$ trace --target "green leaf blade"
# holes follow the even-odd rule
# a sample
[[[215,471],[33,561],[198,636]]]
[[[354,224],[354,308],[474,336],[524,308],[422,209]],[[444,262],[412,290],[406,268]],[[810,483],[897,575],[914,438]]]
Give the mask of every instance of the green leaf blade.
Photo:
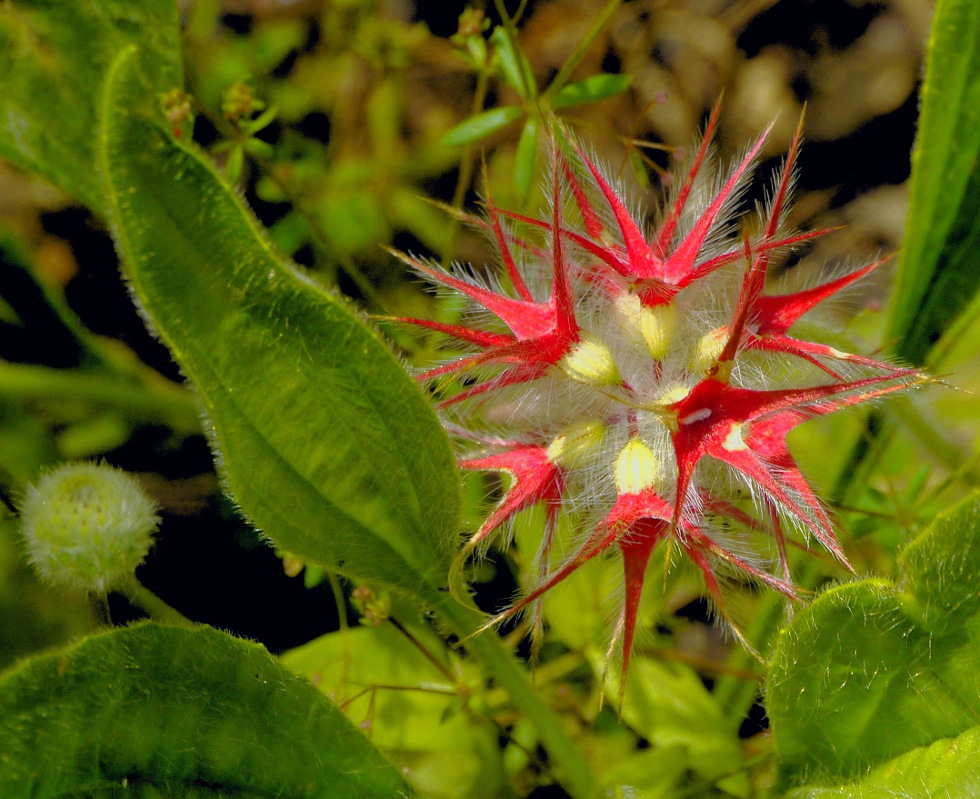
[[[839,786],[809,786],[788,792],[782,799],[884,799],[888,797],[913,796],[917,799],[973,799],[980,791],[980,727],[976,727],[955,738],[939,740],[929,746],[915,749],[873,770],[861,779]]]
[[[487,110],[468,119],[453,128],[444,135],[441,141],[445,146],[463,146],[474,143],[483,139],[521,118],[523,110],[516,106],[503,106],[503,107]]]
[[[940,0],[935,11],[922,96],[919,127],[913,158],[913,172],[910,190],[910,210],[896,276],[887,336],[897,341],[896,354],[914,363],[924,363],[931,347],[975,295],[980,284],[980,274],[972,258],[980,238],[980,226],[976,223],[980,201],[980,178],[975,167],[980,148],[980,7],[972,0]]]
[[[342,302],[272,252],[257,224],[210,164],[189,147],[172,139],[143,107],[145,88],[132,68],[133,58],[123,54],[109,83],[105,108],[103,155],[116,236],[134,292],[154,326],[200,392],[228,486],[245,514],[279,546],[308,561],[431,599],[445,578],[456,541],[458,478],[446,436],[425,399],[380,339]]]
[[[552,109],[557,110],[571,106],[595,102],[613,97],[625,91],[631,84],[631,76],[614,74],[599,74],[565,86],[555,94],[550,103]]]
[[[537,159],[540,128],[540,123],[537,118],[529,117],[525,123],[515,152],[514,173],[513,181],[515,194],[522,206],[527,204],[536,174]]]
[[[310,799],[317,797],[405,797],[409,790],[396,772],[338,710],[305,681],[290,674],[260,646],[244,642],[210,628],[188,629],[145,624],[93,636],[66,650],[29,660],[0,679],[0,794],[11,799],[61,799],[66,796],[113,795],[128,783],[156,787],[168,795],[224,795]]]

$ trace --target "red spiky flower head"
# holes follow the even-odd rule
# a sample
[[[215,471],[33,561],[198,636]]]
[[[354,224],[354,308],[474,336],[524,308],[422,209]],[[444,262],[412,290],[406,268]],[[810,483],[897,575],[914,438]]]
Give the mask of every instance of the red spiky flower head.
[[[510,483],[501,501],[461,552],[457,566],[503,532],[516,513],[540,502],[547,510],[536,580],[523,597],[490,623],[538,605],[545,592],[602,552],[618,552],[623,564],[624,600],[611,646],[622,645],[622,677],[627,669],[648,562],[655,547],[663,542],[685,555],[703,575],[708,592],[725,614],[718,571],[735,572],[795,599],[786,556],[787,530],[815,540],[846,566],[829,515],[790,454],[787,434],[805,420],[923,382],[920,372],[790,336],[791,328],[802,316],[873,269],[877,263],[795,294],[767,294],[766,278],[772,254],[824,232],[786,234],[780,224],[790,194],[799,130],[754,238],[739,232],[730,219],[768,130],[720,181],[706,175],[717,108],[690,167],[653,232],[634,218],[614,184],[563,128],[552,142],[550,212],[545,220],[503,211],[487,199],[487,219],[470,220],[488,232],[502,260],[502,275],[482,280],[462,268],[452,274],[403,254],[395,254],[428,280],[467,296],[475,305],[471,324],[448,324],[416,319],[401,320],[445,335],[459,355],[418,375],[422,382],[435,383],[451,431],[462,443],[461,468],[501,472]],[[763,551],[751,556],[751,537],[733,547],[731,526],[768,532],[774,542],[772,563]],[[566,506],[590,522],[574,543],[557,541],[557,520]]]

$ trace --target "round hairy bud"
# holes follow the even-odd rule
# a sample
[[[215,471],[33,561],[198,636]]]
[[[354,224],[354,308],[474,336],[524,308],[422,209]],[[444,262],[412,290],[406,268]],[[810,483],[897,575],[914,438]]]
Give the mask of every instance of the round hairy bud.
[[[132,475],[109,466],[91,463],[65,464],[45,475],[28,488],[21,509],[21,523],[30,561],[42,579],[52,584],[103,593],[131,575],[146,556],[159,521],[155,505]]]

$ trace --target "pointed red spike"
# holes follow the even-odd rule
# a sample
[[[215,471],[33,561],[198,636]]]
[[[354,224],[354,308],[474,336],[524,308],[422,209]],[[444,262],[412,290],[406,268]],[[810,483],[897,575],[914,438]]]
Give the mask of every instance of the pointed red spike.
[[[692,527],[686,530],[687,541],[686,550],[694,549],[711,555],[730,564],[749,577],[764,584],[793,599],[799,599],[799,594],[788,578],[784,581],[749,563],[735,554],[723,548],[700,530]]]
[[[755,481],[769,497],[773,498],[815,535],[820,542],[840,560],[846,560],[834,535],[832,525],[823,508],[796,467],[786,450],[788,462],[780,463],[778,479],[775,473],[775,467],[770,467],[763,463],[747,441],[747,448],[735,451],[722,447],[712,450],[709,456],[726,463],[737,471]],[[789,492],[789,486],[799,494],[799,501]]]
[[[725,204],[729,199],[743,177],[752,165],[758,153],[766,142],[771,131],[771,125],[754,144],[709,205],[700,216],[692,229],[681,243],[663,263],[661,276],[670,282],[677,282],[692,270],[703,245],[715,223],[718,216]]]
[[[697,266],[683,278],[676,283],[678,287],[683,288],[693,283],[714,271],[720,267],[738,260],[744,255],[744,247],[739,249],[730,251],[714,257]],[[754,245],[754,250],[757,255],[774,251],[781,248],[790,246],[816,238],[834,231],[833,227],[798,234],[778,240],[760,242]]]
[[[578,326],[575,317],[574,298],[567,266],[565,261],[562,240],[562,210],[561,185],[558,179],[558,150],[556,146],[552,155],[555,160],[553,165],[554,181],[552,189],[552,239],[551,244],[553,252],[553,287],[549,304],[554,310],[558,329],[577,341]]]
[[[867,357],[843,352],[828,346],[786,336],[769,334],[762,336],[754,335],[750,337],[749,346],[756,349],[793,355],[808,361],[819,368],[838,381],[844,381],[844,377],[821,359],[850,362],[867,367],[894,373],[905,372],[905,368]]]
[[[540,585],[517,602],[493,618],[485,627],[490,627],[520,612],[530,604],[537,600],[553,587],[567,578],[583,565],[609,547],[615,540],[618,534],[615,530],[607,530],[605,535],[599,535],[598,527],[589,539],[565,565],[549,578],[544,584]]]
[[[552,503],[560,501],[564,486],[560,470],[551,460],[543,447],[524,445],[486,457],[462,460],[458,463],[462,469],[502,471],[507,473],[513,478],[513,483],[500,503],[483,524],[473,539],[482,540],[512,516],[525,508],[542,501]]]
[[[572,142],[579,156],[589,171],[607,202],[620,230],[626,252],[626,265],[630,275],[640,278],[661,278],[663,262],[653,253],[642,232],[637,226],[628,210],[597,167],[587,158],[579,146]]]
[[[420,382],[424,382],[434,378],[449,374],[453,374],[468,369],[487,363],[492,357],[492,352],[485,352],[452,361],[441,366],[430,369],[416,376],[416,380]]]
[[[668,524],[664,520],[644,518],[636,522],[626,532],[622,534],[617,542],[622,554],[624,572],[625,592],[622,622],[622,653],[621,686],[625,686],[632,648],[638,611],[648,563],[655,546],[667,532]]]
[[[760,297],[756,303],[754,318],[760,332],[784,333],[804,315],[817,305],[863,277],[890,259],[889,255],[851,273],[813,288],[785,295],[769,295]]]
[[[493,212],[493,207],[488,201],[490,220],[490,226],[503,260],[506,270],[515,289],[522,299],[528,302],[535,302],[534,298],[531,294],[519,270],[508,245],[508,241],[502,228],[498,216]]]
[[[677,225],[682,215],[695,181],[712,141],[720,113],[721,103],[720,98],[712,110],[697,152],[683,183],[670,207],[669,211],[654,239],[654,248],[657,255],[662,259],[667,257]]]
[[[518,269],[508,245],[508,238],[503,230],[490,193],[490,182],[487,175],[487,168],[484,160],[483,165],[483,181],[487,191],[486,203],[489,219],[488,227],[492,233],[498,248],[504,260],[504,265],[513,286],[522,299],[528,302],[534,302],[534,299],[527,287],[522,275]]]
[[[744,231],[744,246],[746,263],[750,265],[745,274],[739,298],[736,307],[727,342],[717,360],[719,364],[733,362],[735,358],[742,339],[744,329],[755,301],[764,289],[768,260],[763,257],[753,258],[747,231]]]
[[[601,219],[589,201],[587,195],[565,159],[559,155],[564,175],[572,190],[577,205],[581,214],[588,235],[594,239],[599,239],[605,231]]]
[[[548,363],[531,363],[529,364],[516,366],[491,379],[470,387],[438,403],[438,407],[445,408],[479,396],[491,391],[534,380],[543,376],[549,367]]]
[[[802,112],[799,120],[784,163],[779,182],[773,201],[766,227],[764,239],[768,240],[772,239],[778,230],[783,207],[788,197],[803,130],[804,115]]]
[[[551,324],[549,308],[538,303],[512,299],[475,285],[433,268],[418,260],[395,250],[388,250],[396,257],[433,281],[454,289],[475,301],[499,317],[519,338],[525,338],[540,334],[542,328],[547,329]]]
[[[388,321],[409,324],[442,333],[458,339],[484,347],[503,346],[514,342],[513,337],[457,325],[446,324],[410,317],[387,317]]]

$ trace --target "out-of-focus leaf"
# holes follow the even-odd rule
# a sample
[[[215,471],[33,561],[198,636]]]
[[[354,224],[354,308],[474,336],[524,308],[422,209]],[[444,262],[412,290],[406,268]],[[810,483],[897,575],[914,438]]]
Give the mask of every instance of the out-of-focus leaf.
[[[550,103],[553,109],[559,109],[570,106],[603,100],[621,93],[631,85],[631,77],[627,75],[599,74],[567,85],[555,94]]]
[[[631,661],[622,707],[622,718],[641,735],[657,747],[681,747],[677,757],[706,781],[718,781],[720,787],[737,795],[745,795],[748,790],[747,776],[737,773],[744,763],[737,740],[732,736],[720,709],[690,666],[635,656]],[[615,673],[611,669],[606,678],[611,687],[610,696],[618,697],[620,692]],[[604,669],[604,655],[596,649],[591,656],[598,674]]]
[[[369,731],[372,742],[391,756],[422,795],[440,799],[451,797],[496,799],[509,793],[500,758],[497,728],[463,708],[462,699],[454,693],[454,685],[390,624],[375,628],[362,627],[326,635],[283,655],[284,664],[312,680],[322,692],[332,697],[354,723]],[[442,643],[414,628],[412,633],[432,652],[442,651]]]
[[[5,668],[17,660],[50,646],[61,645],[89,630],[91,624],[90,611],[85,603],[56,601],[49,589],[41,585],[25,558],[19,521],[5,509],[0,509],[0,668]],[[7,450],[10,445],[8,438],[11,424],[21,418],[12,414],[6,403],[0,403],[4,421],[0,428],[0,450]],[[31,481],[36,478],[36,464],[27,460],[19,467]],[[22,427],[24,436],[33,429],[27,422]],[[4,483],[11,484],[4,473]],[[0,466],[6,468],[6,463],[0,460]]]
[[[490,40],[493,45],[503,73],[504,80],[524,98],[532,101],[537,95],[536,85],[531,67],[525,55],[514,43],[503,26],[499,26],[491,33]]]
[[[96,164],[98,97],[109,65],[123,47],[134,44],[140,45],[140,61],[150,79],[147,90],[151,96],[183,86],[177,4],[171,0],[73,0],[69,2],[31,2],[27,0],[8,0],[0,5],[0,154],[22,166],[39,173],[77,199],[104,215],[106,209]]]
[[[428,202],[415,191],[404,187],[396,187],[390,193],[388,200],[388,213],[392,223],[407,230],[434,252],[443,252],[447,245],[449,229],[445,212]]]
[[[515,155],[514,172],[514,192],[521,205],[526,205],[533,183],[536,172],[540,122],[537,118],[532,116],[527,119],[524,125],[518,143]]]
[[[461,146],[473,143],[482,139],[520,118],[524,113],[522,109],[516,106],[504,106],[483,112],[466,120],[453,128],[443,136],[442,143],[449,146]]]
[[[637,753],[633,752],[623,755],[608,764],[602,775],[602,789],[599,795],[602,799],[665,799],[678,796],[678,784],[687,766],[688,758],[683,745],[653,747]]]
[[[812,774],[828,782],[849,780],[865,770],[945,738],[953,738],[977,726],[980,710],[976,663],[980,662],[980,597],[975,588],[980,569],[980,493],[939,518],[900,555],[900,580],[867,579],[831,588],[797,616],[781,634],[770,669],[766,700],[785,782],[792,786],[806,782]]]
[[[339,711],[305,681],[290,674],[262,648],[209,628],[187,629],[146,624],[93,636],[66,650],[27,661],[0,679],[0,793],[7,799],[62,799],[68,796],[118,796],[144,786],[168,795],[276,797],[298,799],[408,796],[408,788],[397,773]]]
[[[896,342],[896,354],[914,363],[924,363],[930,348],[978,291],[980,272],[975,263],[980,241],[980,171],[975,168],[980,148],[980,5],[973,0],[939,0],[934,14],[921,102],[918,133],[913,158],[909,215],[898,265],[887,336]]]
[[[438,597],[455,544],[459,502],[457,474],[447,439],[428,403],[379,337],[366,327],[349,307],[274,253],[254,219],[209,163],[191,147],[172,139],[146,106],[146,92],[131,52],[121,54],[107,81],[102,159],[115,235],[133,289],[153,325],[199,391],[228,488],[248,517],[280,547],[312,563],[404,590],[429,602]]]

